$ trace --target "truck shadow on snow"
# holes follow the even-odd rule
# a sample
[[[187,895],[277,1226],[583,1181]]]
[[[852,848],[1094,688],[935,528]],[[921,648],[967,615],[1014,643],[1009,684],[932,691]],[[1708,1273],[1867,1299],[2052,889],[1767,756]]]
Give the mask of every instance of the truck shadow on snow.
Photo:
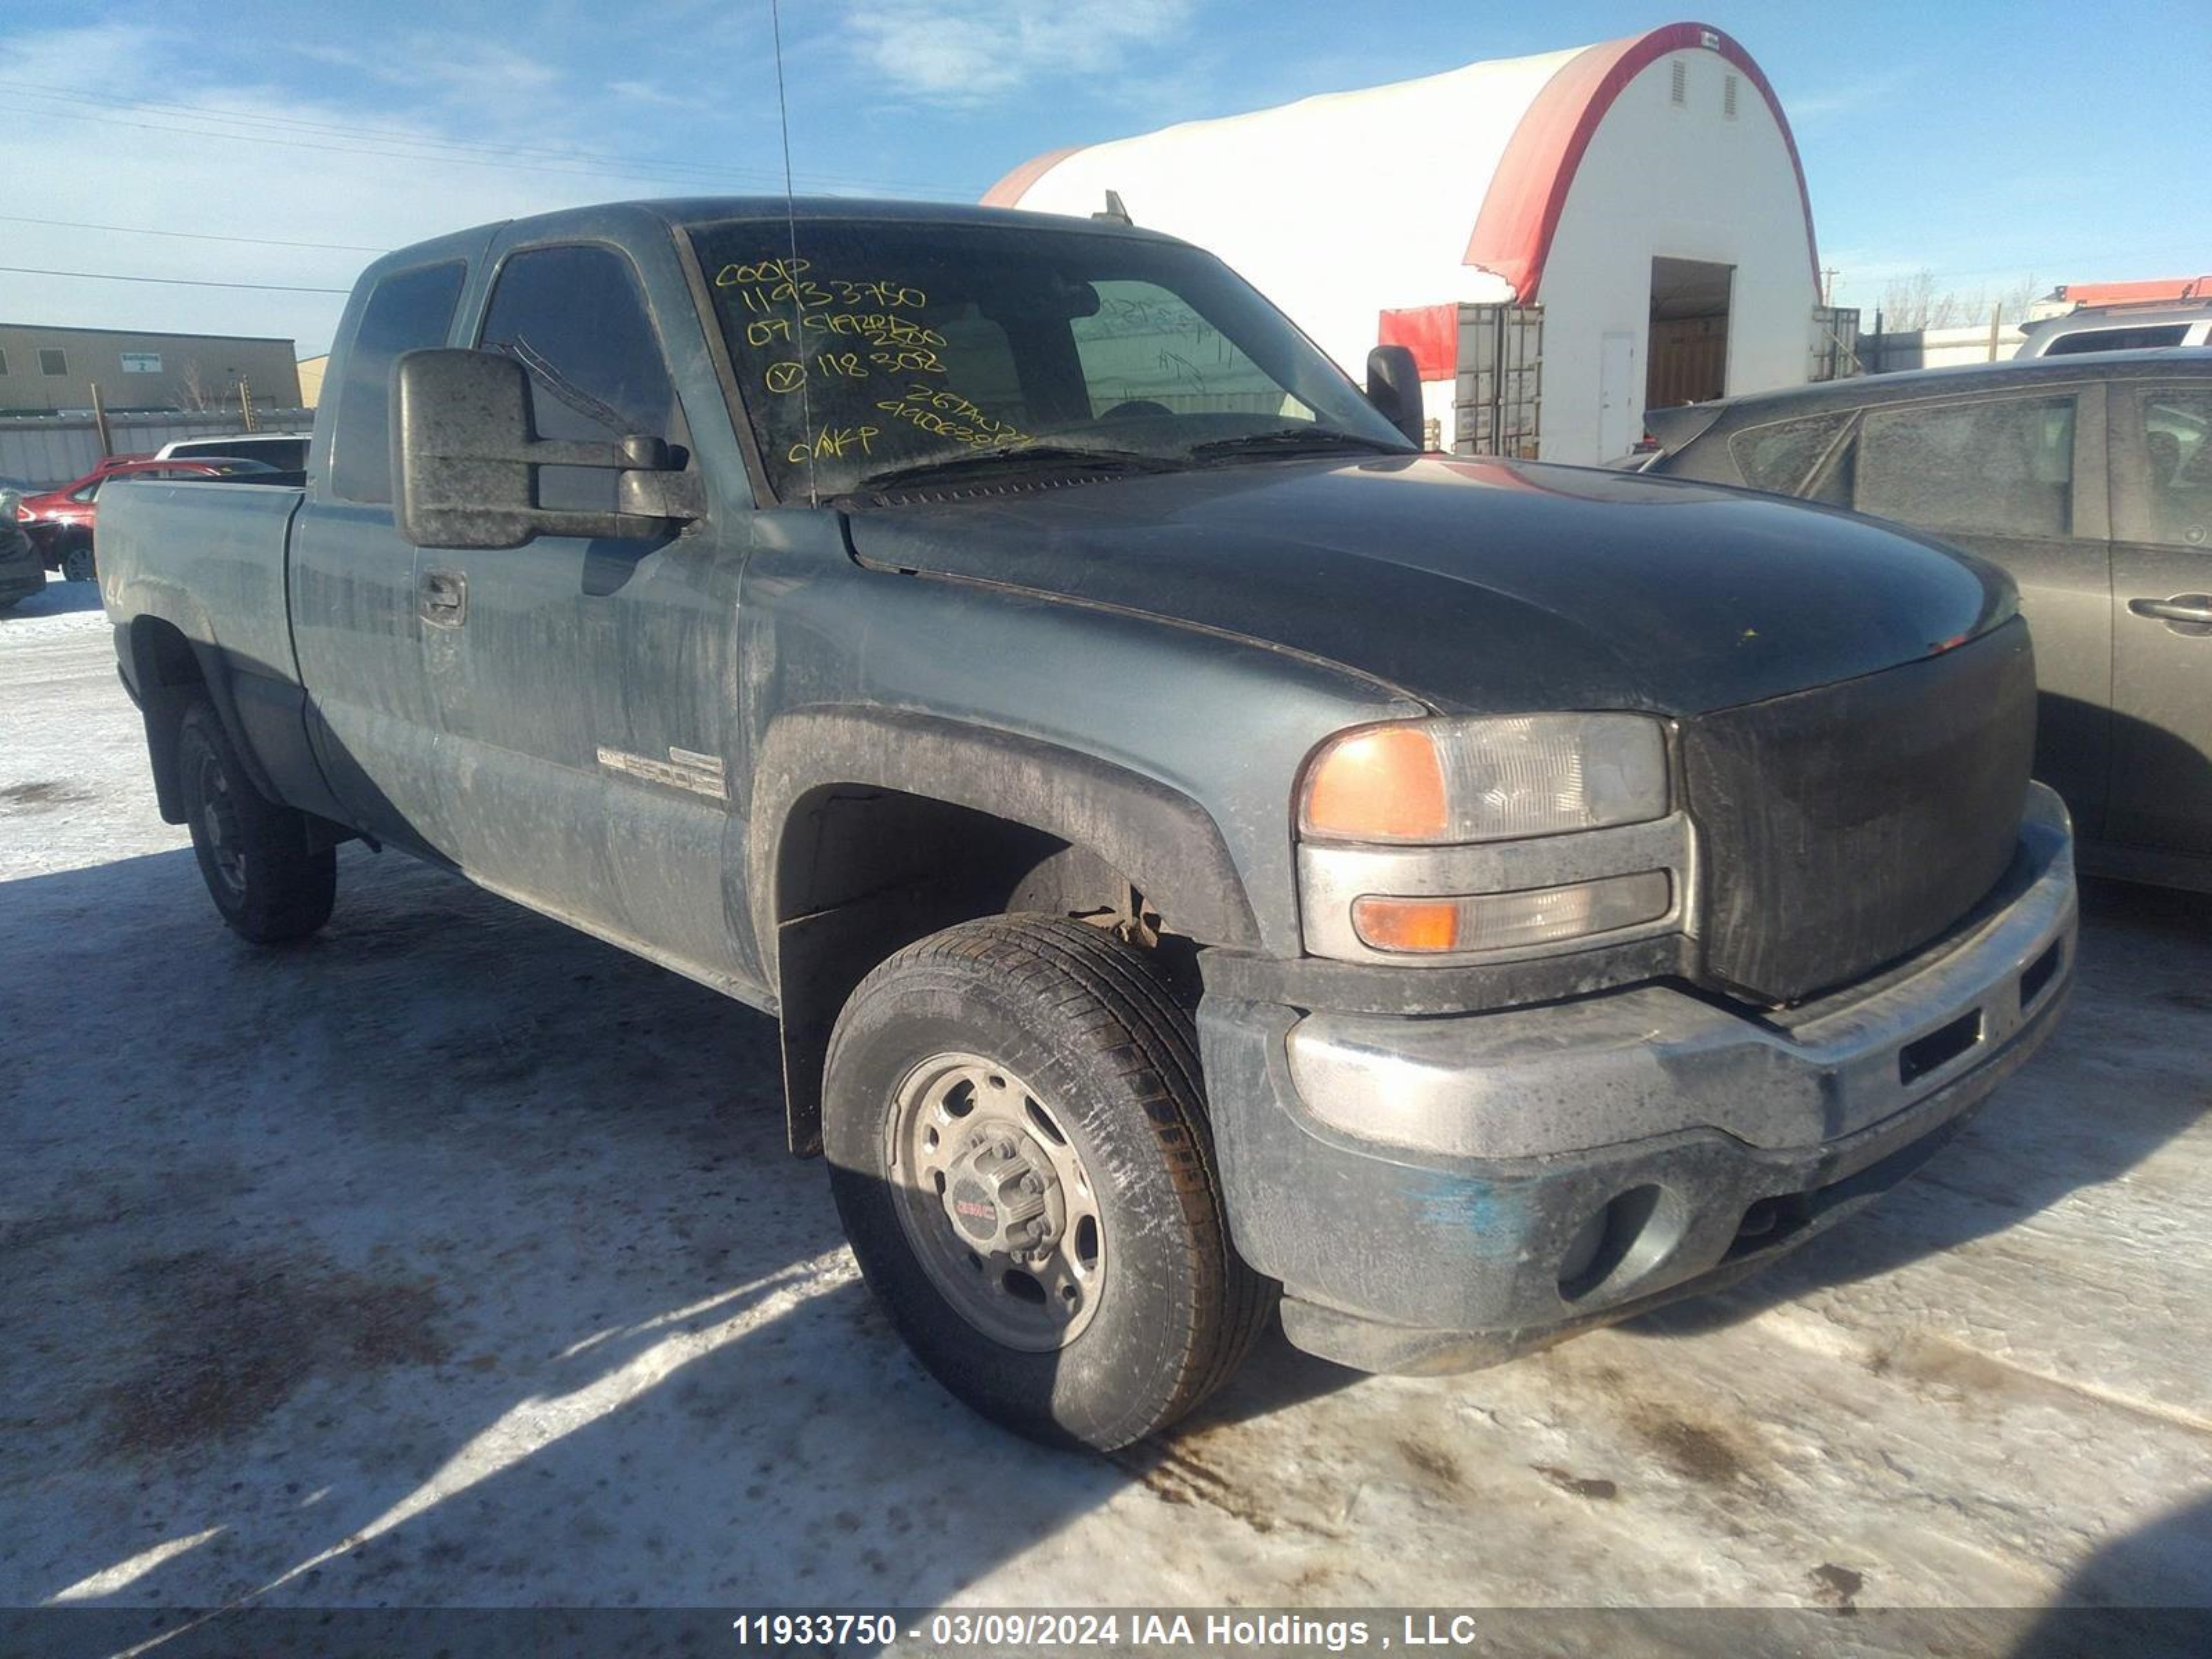
[[[770,1021],[675,976],[410,862],[345,852],[337,915],[324,934],[283,952],[240,945],[211,916],[188,849],[9,883],[0,892],[1,1001],[23,1079],[9,1130],[33,1152],[0,1176],[0,1233],[21,1320],[1,1365],[14,1483],[0,1504],[0,1604],[169,1607],[312,1604],[930,1605],[1152,1474],[1168,1448],[1113,1462],[1042,1451],[970,1416],[912,1363],[854,1273],[820,1170],[784,1152],[777,1044]],[[1273,1340],[1196,1429],[1264,1414],[1351,1379]],[[99,985],[67,1019],[40,1016],[33,988]]]
[[[2201,1490],[2190,1499],[2103,1545],[2075,1569],[2053,1600],[2011,1650],[2008,1659],[2101,1659],[2104,1655],[2127,1654],[2131,1659],[2194,1658],[2205,1653],[2212,1636],[2212,1587],[2208,1587],[2205,1563],[2212,1560],[2212,1493]]]
[[[2201,1063],[2212,1036],[2212,896],[2085,878],[2079,966],[2071,1005],[2046,1045],[2005,1084],[1949,1146],[1877,1202],[1729,1291],[1642,1316],[1621,1328],[1658,1338],[1690,1336],[1741,1322],[1781,1303],[1887,1273],[2015,1225],[2083,1189],[2124,1176],[2212,1109]]]

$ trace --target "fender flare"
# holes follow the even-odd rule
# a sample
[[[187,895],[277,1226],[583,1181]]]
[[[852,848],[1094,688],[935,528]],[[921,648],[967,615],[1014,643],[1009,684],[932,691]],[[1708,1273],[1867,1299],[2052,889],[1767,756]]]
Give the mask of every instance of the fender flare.
[[[1206,945],[1255,947],[1260,931],[1217,823],[1194,799],[1157,781],[1082,751],[1001,730],[891,708],[804,708],[781,717],[771,728],[755,771],[747,853],[748,896],[763,967],[775,988],[790,1149],[804,1157],[821,1150],[822,1071],[830,1033],[860,960],[874,961],[951,921],[945,916],[896,919],[886,939],[883,915],[854,906],[811,915],[782,915],[781,883],[792,834],[803,832],[811,802],[826,802],[840,789],[882,789],[980,811],[1090,849],[1137,887],[1174,930]],[[793,941],[828,939],[836,967],[816,970],[816,950]]]
[[[176,738],[185,704],[196,696],[204,695],[212,705],[238,758],[258,792],[274,803],[282,799],[247,737],[239,711],[229,666],[220,647],[192,637],[171,620],[142,614],[118,631],[118,653],[125,683],[142,712],[160,812],[165,822],[181,823],[184,816],[173,764]],[[197,672],[191,681],[181,681],[164,672],[156,645],[157,630],[167,630],[186,650]]]
[[[883,788],[979,811],[1090,848],[1121,870],[1176,929],[1204,944],[1257,950],[1261,936],[1240,876],[1214,818],[1197,801],[1158,781],[1080,750],[1014,732],[914,711],[874,707],[827,706],[799,709],[780,717],[769,729],[754,776],[747,875],[756,933],[770,958],[779,923],[777,893],[786,841],[807,797],[839,786]]]

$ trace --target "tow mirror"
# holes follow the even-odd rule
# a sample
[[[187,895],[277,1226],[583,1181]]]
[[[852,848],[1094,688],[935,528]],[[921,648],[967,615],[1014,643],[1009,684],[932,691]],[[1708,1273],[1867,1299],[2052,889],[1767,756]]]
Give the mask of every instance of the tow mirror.
[[[539,535],[650,539],[672,534],[681,523],[704,516],[697,474],[674,467],[666,442],[657,436],[629,435],[608,443],[541,440],[536,436],[529,375],[522,362],[497,352],[437,348],[408,352],[397,360],[391,429],[396,526],[402,538],[413,545],[469,549],[519,548]],[[617,511],[549,509],[537,505],[533,469],[548,465],[617,471]]]
[[[1402,345],[1378,345],[1370,350],[1367,361],[1367,398],[1404,435],[1418,447],[1425,444],[1425,419],[1419,370],[1412,350]]]

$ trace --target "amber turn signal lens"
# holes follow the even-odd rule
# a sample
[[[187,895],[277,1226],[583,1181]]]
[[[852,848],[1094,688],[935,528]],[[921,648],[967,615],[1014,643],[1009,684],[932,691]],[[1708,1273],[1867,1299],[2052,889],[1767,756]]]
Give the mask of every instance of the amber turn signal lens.
[[[1353,905],[1353,925],[1360,939],[1372,949],[1407,952],[1449,952],[1458,945],[1462,906],[1457,900],[1429,901],[1366,896]]]
[[[1373,727],[1352,733],[1332,744],[1316,763],[1309,777],[1301,813],[1301,828],[1306,834],[1366,840],[1419,841],[1443,836],[1449,823],[1443,770],[1434,742],[1419,726],[1408,724]]]
[[[1595,935],[1660,920],[1673,906],[1673,884],[1670,873],[1656,870],[1541,889],[1445,897],[1361,896],[1351,907],[1357,937],[1371,950],[1404,953],[1464,952],[1527,946]]]

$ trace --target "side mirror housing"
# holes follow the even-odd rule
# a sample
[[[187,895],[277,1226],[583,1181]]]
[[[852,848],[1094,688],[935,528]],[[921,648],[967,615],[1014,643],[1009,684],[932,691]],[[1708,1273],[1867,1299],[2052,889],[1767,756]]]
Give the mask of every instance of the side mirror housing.
[[[1380,345],[1370,349],[1367,361],[1367,399],[1408,440],[1418,446],[1424,444],[1425,418],[1418,366],[1411,349],[1402,345]]]
[[[395,522],[401,538],[416,546],[486,549],[519,548],[539,535],[650,539],[672,534],[683,522],[703,516],[703,495],[696,474],[673,467],[665,440],[634,434],[607,443],[546,441],[536,437],[529,374],[521,362],[499,353],[436,348],[405,353],[396,364],[391,431]],[[617,510],[602,513],[538,507],[533,469],[545,465],[616,470]]]

